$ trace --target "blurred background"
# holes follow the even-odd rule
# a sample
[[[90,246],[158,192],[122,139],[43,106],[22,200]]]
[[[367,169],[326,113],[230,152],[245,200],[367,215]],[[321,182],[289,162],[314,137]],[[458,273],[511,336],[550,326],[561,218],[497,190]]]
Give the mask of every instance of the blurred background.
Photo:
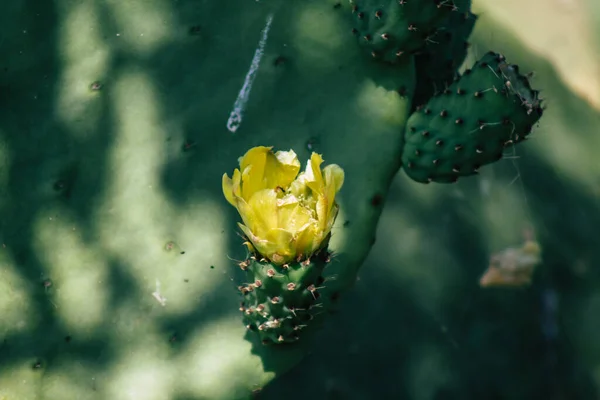
[[[432,400],[453,399],[552,399],[598,399],[600,378],[600,164],[600,20],[600,2],[593,0],[474,0],[473,11],[479,15],[465,67],[490,49],[502,53],[524,73],[532,73],[532,83],[546,100],[547,111],[528,142],[507,154],[504,160],[487,168],[477,179],[465,179],[452,186],[415,185],[400,172],[395,178],[378,229],[377,240],[363,268],[355,289],[345,297],[343,305],[315,352],[286,375],[268,385],[257,398],[390,399]],[[524,229],[532,228],[543,249],[543,263],[536,269],[532,286],[504,289],[478,286],[493,253],[521,243]]]

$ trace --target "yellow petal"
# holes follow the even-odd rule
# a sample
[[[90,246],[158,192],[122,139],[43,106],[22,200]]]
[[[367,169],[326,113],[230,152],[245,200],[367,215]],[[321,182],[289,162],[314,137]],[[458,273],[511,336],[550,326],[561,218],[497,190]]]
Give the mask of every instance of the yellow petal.
[[[278,219],[277,210],[277,191],[270,189],[263,189],[253,194],[248,203],[249,206],[252,210],[256,219],[255,224],[260,225],[260,232],[256,231],[254,233],[264,239],[264,234],[273,229],[277,228]]]
[[[326,230],[329,230],[333,223],[337,215],[337,210],[334,211],[333,208],[336,207],[335,196],[342,186],[344,181],[344,171],[338,166],[333,164],[323,168],[325,185],[324,194],[326,198],[326,211],[324,219],[325,224],[321,227]]]
[[[306,170],[306,184],[310,187],[313,192],[317,193],[321,193],[324,186],[323,178],[320,167],[323,161],[322,156],[316,153],[312,153],[311,158],[307,163]]]
[[[315,223],[308,224],[297,233],[295,245],[295,253],[299,255],[309,256],[318,245],[316,242],[320,241],[320,238],[318,226]]]
[[[245,225],[238,223],[239,228],[242,230],[245,235],[250,241],[255,250],[260,254],[264,255],[264,250],[267,245],[267,240],[261,239],[252,232],[252,230]]]
[[[324,177],[325,185],[328,186],[333,184],[335,188],[335,193],[339,192],[344,183],[345,177],[345,173],[343,169],[339,165],[335,164],[330,164],[323,169],[323,173]]]
[[[232,191],[234,196],[237,197],[241,197],[241,174],[240,170],[236,169],[235,169],[233,174],[232,181]]]
[[[244,224],[255,236],[260,237],[264,237],[268,229],[266,227],[260,215],[258,215],[256,211],[242,198],[237,198],[236,201],[237,201],[236,206]]]
[[[266,239],[270,247],[268,251],[271,256],[268,257],[274,261],[278,261],[277,257],[273,258],[274,253],[286,260],[282,262],[292,260],[294,256],[293,248],[292,244],[294,239],[292,233],[284,229],[277,228],[269,231],[267,235]]]
[[[246,153],[241,162],[242,186],[242,197],[247,201],[251,198],[253,194],[260,190],[265,188],[264,181],[264,172],[267,155],[264,151],[259,150],[269,148],[255,148]]]
[[[326,195],[319,195],[317,199],[316,207],[318,222],[319,220],[319,226],[321,230],[325,230],[327,224],[329,209],[329,204]]]
[[[240,170],[245,170],[249,166],[255,164],[256,162],[266,158],[266,154],[270,153],[272,151],[272,147],[261,146],[257,146],[252,148],[246,152],[240,161]]]
[[[224,195],[228,202],[234,206],[236,205],[236,202],[234,198],[233,191],[233,187],[232,189],[233,184],[232,179],[228,177],[229,176],[225,173],[222,178],[222,188]]]
[[[279,151],[273,155],[272,153],[268,154],[265,169],[266,187],[271,188],[281,187],[286,191],[296,177],[300,169],[301,165],[294,150],[289,151]]]
[[[298,198],[305,197],[309,195],[310,188],[306,185],[306,176],[305,172],[301,172],[297,177],[290,185],[289,192]]]
[[[269,188],[273,189],[279,187],[286,190],[296,177],[299,171],[301,166],[296,154],[293,150],[287,151],[280,151],[273,153],[271,147],[259,146],[250,150],[245,154],[240,163],[240,167],[242,172],[243,190],[243,197],[247,200],[256,192],[260,190]]]
[[[302,206],[296,198],[292,196],[286,196],[286,198],[279,200],[278,215],[278,226],[283,228],[295,234],[312,219],[312,214],[310,210]]]

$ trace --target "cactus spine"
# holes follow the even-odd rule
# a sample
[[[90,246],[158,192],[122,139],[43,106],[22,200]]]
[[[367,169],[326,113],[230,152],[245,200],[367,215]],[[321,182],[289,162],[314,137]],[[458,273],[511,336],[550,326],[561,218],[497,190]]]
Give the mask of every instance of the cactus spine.
[[[282,265],[276,265],[264,259],[258,259],[259,255],[253,254],[246,260],[240,263],[240,267],[246,271],[249,283],[239,286],[239,290],[243,297],[239,310],[244,314],[244,323],[247,329],[258,333],[263,344],[282,343],[293,343],[299,339],[302,330],[306,328],[320,308],[319,297],[319,291],[324,283],[323,271],[330,261],[330,255],[325,248],[315,253],[311,258]]]

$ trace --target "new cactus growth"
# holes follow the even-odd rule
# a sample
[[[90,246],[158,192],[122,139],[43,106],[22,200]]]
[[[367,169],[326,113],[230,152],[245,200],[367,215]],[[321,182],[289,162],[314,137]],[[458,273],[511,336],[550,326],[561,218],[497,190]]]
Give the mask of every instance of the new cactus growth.
[[[517,66],[507,63],[504,57],[494,52],[489,52],[446,89],[412,114],[408,120],[402,156],[402,163],[405,171],[413,180],[424,183],[433,182],[455,182],[458,178],[476,174],[481,167],[501,159],[505,149],[526,139],[543,112],[537,91],[532,90],[527,78],[520,74]]]
[[[322,157],[313,152],[304,172],[299,174],[300,163],[294,151],[280,151],[273,153],[270,147],[259,146],[248,151],[240,160],[240,169],[234,170],[233,179],[223,174],[223,192],[228,201],[239,211],[244,223],[239,225],[247,239],[245,243],[249,251],[249,258],[239,264],[247,273],[250,282],[238,288],[244,297],[240,309],[244,314],[246,327],[260,334],[263,342],[292,342],[298,339],[300,330],[304,328],[318,310],[319,290],[324,281],[322,272],[330,258],[327,248],[333,225],[336,219],[339,207],[334,198],[343,185],[344,171],[335,163],[321,169]]]
[[[430,44],[435,44],[438,36],[443,30],[443,21],[453,14],[463,13],[467,12],[470,6],[470,0],[430,0],[426,1],[408,0],[388,0],[383,2],[374,0],[350,0],[354,19],[354,27],[352,31],[357,37],[361,45],[365,47],[372,57],[386,62],[393,63],[404,57],[408,57],[424,48]]]

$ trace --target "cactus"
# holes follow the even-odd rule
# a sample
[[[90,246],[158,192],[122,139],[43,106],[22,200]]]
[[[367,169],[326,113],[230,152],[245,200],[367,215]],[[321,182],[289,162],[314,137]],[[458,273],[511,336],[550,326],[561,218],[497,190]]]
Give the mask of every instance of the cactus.
[[[244,313],[247,329],[259,332],[263,343],[283,343],[294,342],[299,339],[299,333],[314,316],[322,304],[318,301],[321,287],[324,282],[323,270],[330,261],[328,247],[332,228],[338,215],[339,207],[335,200],[336,194],[342,187],[345,173],[338,165],[332,164],[321,170],[322,157],[313,152],[304,172],[298,175],[300,164],[294,150],[273,152],[270,147],[260,146],[248,151],[240,161],[240,170],[236,169],[231,180],[225,173],[223,177],[223,192],[228,201],[237,208],[245,224],[239,224],[246,238],[245,244],[250,252],[249,258],[239,264],[242,269],[249,272],[249,283],[238,287],[244,298],[239,309]]]
[[[424,111],[468,107],[470,121],[484,116],[490,125],[506,116],[519,129],[531,126],[540,115],[537,100],[509,65],[497,62],[498,71],[480,69],[458,81],[484,93],[484,99],[419,95],[424,107],[409,118],[418,93],[426,93],[432,81],[447,82],[448,71],[422,74],[415,61],[437,47],[430,40],[444,33],[454,12],[468,12],[467,2],[406,2],[403,14],[391,0],[378,20],[375,1],[356,3],[371,13],[368,22],[358,25],[350,3],[318,0],[220,3],[183,1],[174,3],[134,0],[69,8],[59,3],[18,0],[0,19],[5,32],[0,49],[7,56],[0,77],[0,266],[0,352],[0,398],[151,398],[185,397],[215,399],[241,399],[298,363],[311,349],[313,327],[324,321],[341,293],[352,285],[375,239],[375,232],[390,183],[404,161],[413,161],[415,169],[403,168],[415,181],[453,179],[447,168],[457,159],[413,134],[408,125],[447,139],[454,133],[466,140],[464,148],[478,159],[460,158],[466,169],[494,158],[501,139],[517,137],[504,125],[491,125],[472,137],[451,129]],[[339,208],[334,225],[312,234],[300,260],[272,249],[245,212],[235,213],[223,201],[223,173],[230,171],[236,158],[259,145],[293,150],[303,159],[321,155],[345,171],[344,187],[335,198]],[[354,28],[381,37],[384,28],[399,34],[385,42],[359,45],[349,32]],[[423,149],[423,160],[439,157],[439,170],[410,158],[415,148]],[[244,221],[244,253],[234,226],[240,215]],[[312,318],[294,314],[297,308],[320,307]],[[504,75],[512,86],[505,96],[487,96],[502,88]],[[529,115],[513,100],[520,96],[533,111]],[[246,276],[230,264],[233,258],[242,260]],[[486,143],[481,155],[473,138]],[[275,314],[288,318],[278,327]],[[452,57],[457,65],[462,55],[451,51]],[[242,317],[235,311],[244,300]],[[299,293],[287,290],[290,282]]]
[[[417,84],[413,98],[413,109],[425,103],[436,93],[442,92],[451,84],[458,73],[458,69],[463,63],[467,55],[469,46],[468,39],[474,27],[478,17],[468,10],[464,12],[453,12],[447,17],[434,42],[429,44],[425,49],[415,56],[415,62],[417,73]]]
[[[352,31],[357,37],[359,41],[372,57],[390,63],[394,63],[405,57],[409,57],[431,44],[436,43],[437,37],[444,29],[443,21],[455,13],[468,12],[470,5],[470,0],[438,0],[426,1],[404,0],[388,0],[384,2],[373,0],[350,0],[355,23]]]
[[[537,91],[532,90],[526,77],[519,74],[518,66],[508,64],[502,55],[491,52],[481,58],[476,64],[442,92],[410,116],[405,134],[406,139],[402,155],[404,171],[413,179],[419,182],[455,182],[459,177],[473,175],[483,166],[502,159],[504,148],[521,142],[526,139],[543,112]]]
[[[527,78],[519,73],[518,66],[508,64],[503,56],[490,51],[460,76],[458,70],[466,56],[467,40],[474,27],[477,17],[470,10],[470,1],[392,1],[385,4],[350,0],[349,5],[354,25],[352,32],[362,37],[361,44],[370,50],[374,65],[395,64],[409,60],[416,65],[416,79],[409,94],[404,85],[401,95],[410,97],[412,112],[400,134],[399,148],[402,168],[411,179],[420,183],[452,183],[463,177],[476,174],[481,167],[502,159],[504,149],[525,140],[543,113],[538,93],[531,88]],[[312,319],[311,309],[317,304],[316,289],[324,280],[322,272],[329,257],[326,248],[314,253],[316,257],[312,261],[308,255],[304,264],[300,257],[283,269],[276,269],[271,257],[258,249],[246,260],[239,264],[249,272],[249,283],[238,287],[244,296],[240,309],[244,314],[244,323],[249,330],[258,332],[263,344],[295,342],[299,337],[298,330]],[[244,219],[244,211],[231,197],[231,179],[224,177],[224,192],[230,203],[237,206]],[[248,227],[241,226],[248,243],[256,243],[257,239]],[[295,153],[291,151],[280,156],[271,156],[273,165],[292,154],[295,163]],[[246,165],[248,179],[255,179],[247,161],[241,160],[241,166]],[[271,182],[271,197],[275,198],[279,186]],[[303,317],[299,317],[294,310],[302,309]],[[416,26],[420,26],[421,36],[416,34]],[[439,43],[429,39],[434,36],[439,37]],[[257,171],[262,175],[265,167],[261,166]],[[238,182],[243,174],[236,170]],[[342,8],[338,2],[335,8]]]

